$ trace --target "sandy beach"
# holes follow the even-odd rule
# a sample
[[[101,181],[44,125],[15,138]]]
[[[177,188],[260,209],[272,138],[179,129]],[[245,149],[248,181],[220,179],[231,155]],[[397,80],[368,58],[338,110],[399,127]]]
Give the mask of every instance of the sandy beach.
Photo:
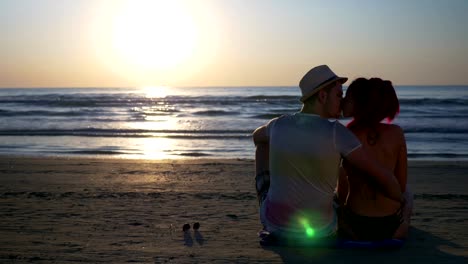
[[[253,184],[254,164],[252,160],[219,160],[197,159],[175,160],[98,159],[84,158],[35,158],[2,156],[0,162],[0,263],[21,263],[25,262],[48,263],[102,262],[111,263],[139,262],[146,263],[284,263],[312,262],[341,263],[350,262],[377,263],[468,263],[468,197],[467,184],[468,162],[432,162],[414,161],[409,163],[409,185],[415,194],[415,206],[410,237],[404,247],[398,250],[385,251],[315,248],[264,248],[258,244],[257,232],[260,228],[257,202]],[[200,222],[200,230],[182,233],[182,224],[189,223],[192,227],[195,222]]]

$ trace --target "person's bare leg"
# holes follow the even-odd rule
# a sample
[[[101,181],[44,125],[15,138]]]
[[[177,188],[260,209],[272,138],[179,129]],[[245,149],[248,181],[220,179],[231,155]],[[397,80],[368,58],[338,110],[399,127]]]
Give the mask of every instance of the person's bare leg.
[[[402,210],[403,210],[402,215],[403,213],[403,222],[397,230],[394,235],[394,238],[405,239],[406,239],[408,235],[408,231],[410,226],[410,222],[413,209],[413,193],[407,188],[405,192],[403,193],[406,202]]]

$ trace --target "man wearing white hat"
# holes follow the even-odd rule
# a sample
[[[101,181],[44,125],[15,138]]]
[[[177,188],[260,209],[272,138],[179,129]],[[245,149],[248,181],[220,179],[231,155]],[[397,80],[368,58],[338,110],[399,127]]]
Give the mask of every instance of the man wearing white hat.
[[[267,124],[256,129],[253,134],[254,142],[257,148],[256,155],[256,168],[257,172],[256,185],[260,203],[260,217],[266,231],[271,232],[285,234],[289,237],[309,239],[319,237],[326,237],[334,234],[337,226],[337,217],[333,202],[334,192],[338,177],[339,165],[342,158],[356,167],[361,169],[379,185],[390,198],[401,201],[401,194],[399,184],[390,172],[380,167],[361,147],[360,141],[345,127],[338,122],[328,120],[338,118],[341,112],[342,86],[348,79],[344,77],[338,77],[327,65],[320,65],[307,72],[300,82],[302,108],[300,112],[283,116],[270,120]]]

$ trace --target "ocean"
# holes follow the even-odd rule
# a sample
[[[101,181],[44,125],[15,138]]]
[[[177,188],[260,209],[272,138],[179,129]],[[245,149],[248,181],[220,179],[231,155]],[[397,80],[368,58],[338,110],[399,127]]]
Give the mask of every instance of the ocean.
[[[253,159],[255,150],[251,135],[254,129],[274,117],[299,111],[301,106],[299,87],[187,87],[183,88],[161,87],[141,88],[0,88],[0,154],[26,156],[80,156],[161,159],[187,158],[191,157]],[[430,160],[468,160],[468,86],[395,86],[400,102],[400,113],[393,122],[403,128],[407,142],[409,159]],[[346,124],[351,120],[342,118],[341,123]]]

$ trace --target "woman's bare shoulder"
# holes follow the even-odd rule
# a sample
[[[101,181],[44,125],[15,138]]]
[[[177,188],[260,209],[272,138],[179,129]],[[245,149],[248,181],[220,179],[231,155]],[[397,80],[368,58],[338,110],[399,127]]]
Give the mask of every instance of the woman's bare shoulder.
[[[394,124],[382,124],[379,128],[382,137],[386,139],[387,143],[389,141],[399,145],[404,143],[405,142],[405,138],[403,129],[399,126]]]
[[[399,135],[404,133],[402,128],[399,126],[395,124],[385,124],[381,123],[379,127],[380,130],[386,132],[394,134],[399,134]]]

